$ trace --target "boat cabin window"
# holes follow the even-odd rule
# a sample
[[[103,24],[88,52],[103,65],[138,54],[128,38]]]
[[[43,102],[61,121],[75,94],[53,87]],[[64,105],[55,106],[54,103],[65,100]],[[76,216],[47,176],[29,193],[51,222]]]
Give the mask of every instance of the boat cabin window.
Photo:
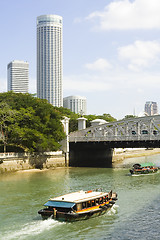
[[[78,203],[76,206],[77,206],[77,211],[79,211],[79,210],[95,206],[105,203],[107,200],[108,202],[108,195],[105,196],[100,198],[99,198],[87,201],[87,202]]]
[[[105,202],[108,201],[108,195],[106,195],[105,197],[104,195],[104,200]]]
[[[77,206],[77,211],[81,210],[82,208],[82,203],[78,203]]]
[[[88,208],[94,206],[99,205],[100,204],[96,204],[96,201],[99,199],[93,199],[95,200],[91,200],[86,202],[82,202],[82,209]]]
[[[87,202],[83,202],[82,205],[82,209],[87,207]]]

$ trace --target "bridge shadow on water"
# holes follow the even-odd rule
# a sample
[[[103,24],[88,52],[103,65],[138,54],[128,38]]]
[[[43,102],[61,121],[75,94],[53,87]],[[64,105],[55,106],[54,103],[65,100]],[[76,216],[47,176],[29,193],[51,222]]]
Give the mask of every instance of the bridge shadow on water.
[[[70,142],[70,147],[69,145],[70,150],[69,155],[69,166],[76,167],[93,167],[108,168],[112,168],[112,162],[113,152],[114,148],[147,148],[145,149],[152,148],[160,148],[160,140],[148,141],[144,140],[146,141],[114,141],[106,142],[100,141],[102,142]]]
[[[87,143],[81,142],[83,143],[78,142],[80,143],[70,143],[69,163],[69,166],[76,167],[95,167],[106,168],[110,168],[112,167],[112,163],[113,149],[111,148],[107,148],[105,144],[102,142],[97,143],[93,142]]]

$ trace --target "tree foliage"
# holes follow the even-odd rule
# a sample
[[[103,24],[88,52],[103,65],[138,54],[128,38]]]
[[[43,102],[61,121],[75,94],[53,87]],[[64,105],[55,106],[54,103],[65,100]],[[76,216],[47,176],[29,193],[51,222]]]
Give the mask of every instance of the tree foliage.
[[[1,141],[3,142],[4,148],[4,152],[6,152],[6,148],[9,136],[8,135],[11,128],[14,127],[16,115],[18,114],[17,111],[11,109],[8,104],[4,102],[0,102],[0,125]]]
[[[82,116],[81,115],[79,114],[74,113],[68,109],[66,108],[60,107],[62,108],[57,108],[57,112],[58,110],[64,117],[64,115],[68,117],[70,119],[69,124],[69,131],[72,132],[78,130],[78,121],[77,119]],[[109,114],[104,113],[103,115],[85,115],[82,117],[85,117],[87,119],[86,126],[89,127],[91,126],[91,121],[97,119],[102,119],[108,122],[116,121],[116,119]]]
[[[54,107],[50,104],[46,100],[37,98],[34,95],[30,94],[15,93],[11,91],[12,92],[0,93],[0,121],[1,143],[3,143],[5,151],[6,145],[14,146],[15,148],[18,147],[24,151],[35,152],[39,153],[45,151],[53,151],[58,150],[60,146],[59,142],[65,137],[61,120],[65,115],[70,119],[69,124],[70,133],[71,132],[78,130],[78,123],[77,119],[82,115],[73,113],[69,109],[61,107]],[[87,115],[83,116],[87,119],[87,127],[91,126],[91,121],[97,118],[107,120],[105,121],[109,122],[117,120],[109,114],[105,114],[101,115]]]
[[[136,118],[138,116],[132,115],[127,115],[123,118],[125,119]]]
[[[58,150],[60,146],[59,142],[65,137],[62,124],[61,122],[62,116],[54,107],[45,100],[40,99],[36,98],[31,94],[26,94],[10,92],[5,93],[0,93],[0,111],[1,109],[0,116],[1,120],[0,124],[6,132],[7,143],[12,145],[17,146],[27,151],[33,152],[37,152],[50,151]],[[6,117],[6,121],[2,117],[3,113]],[[3,104],[7,107],[2,108]],[[3,140],[1,137],[1,141]]]
[[[57,108],[57,111],[63,116],[65,116],[69,118],[70,119],[69,122],[69,131],[72,132],[78,130],[78,123],[77,119],[82,115],[74,113],[71,111],[72,110],[66,108],[60,107],[61,108]]]

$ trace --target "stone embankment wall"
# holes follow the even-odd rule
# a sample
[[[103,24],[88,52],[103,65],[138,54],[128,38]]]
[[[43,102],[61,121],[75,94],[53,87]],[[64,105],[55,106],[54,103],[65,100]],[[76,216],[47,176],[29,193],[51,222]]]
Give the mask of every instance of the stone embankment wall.
[[[61,152],[58,153],[60,154],[51,154],[47,156],[46,164],[45,162],[43,165],[44,168],[48,168],[63,167],[68,166],[68,161],[66,161],[65,154],[64,154]]]
[[[20,170],[25,170],[34,169],[34,165],[33,167],[30,163],[30,156],[25,154],[8,153],[4,154],[1,153],[0,156],[0,173],[8,172],[12,172]],[[46,160],[44,164],[43,165],[44,168],[49,168],[64,167],[68,164],[67,163],[65,159],[65,155],[60,151],[58,152],[54,152],[48,153],[44,156],[46,156]]]
[[[30,163],[30,159],[28,155],[22,155],[24,156],[14,153],[10,153],[4,154],[0,153],[0,162],[3,161],[0,164],[0,173],[8,172],[12,172],[20,170],[24,170],[33,169],[35,168]],[[160,148],[156,148],[158,149],[148,149],[150,150],[142,149],[115,149],[112,161],[114,166],[114,163],[123,162],[124,159],[134,157],[139,157],[152,155],[156,154],[160,154]],[[60,167],[64,167],[68,166],[68,161],[66,161],[66,157],[61,151],[59,152],[46,153],[46,162],[42,166],[46,169]]]

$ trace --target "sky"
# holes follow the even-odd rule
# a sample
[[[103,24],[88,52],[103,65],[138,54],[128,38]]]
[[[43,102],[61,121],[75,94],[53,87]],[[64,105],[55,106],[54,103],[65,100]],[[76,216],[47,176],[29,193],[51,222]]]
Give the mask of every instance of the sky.
[[[0,92],[7,92],[7,64],[14,60],[21,60],[29,62],[29,93],[36,93],[36,18],[41,15],[48,14],[55,14],[63,17],[63,98],[72,95],[85,96],[87,99],[87,114],[93,114],[100,115],[105,113],[109,113],[118,120],[128,115],[134,115],[141,116],[144,111],[144,106],[146,101],[156,101],[160,110],[160,4],[160,0],[25,0],[0,0],[0,27],[1,31],[0,42]]]

